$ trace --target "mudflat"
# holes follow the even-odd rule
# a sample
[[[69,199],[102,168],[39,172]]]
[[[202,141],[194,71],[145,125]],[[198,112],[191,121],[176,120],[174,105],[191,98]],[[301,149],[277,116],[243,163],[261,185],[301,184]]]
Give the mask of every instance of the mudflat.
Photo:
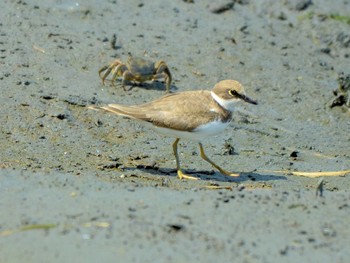
[[[0,262],[214,262],[347,262],[349,257],[350,188],[350,113],[346,104],[329,107],[339,94],[340,76],[349,76],[350,42],[350,7],[348,1],[281,1],[170,1],[24,1],[5,1],[1,1],[0,40],[1,90],[0,171]],[[141,84],[128,82],[124,91],[119,77],[114,88],[108,80],[103,86],[97,71],[117,58],[125,62],[129,56],[142,57],[154,61],[164,60],[172,73],[171,92],[212,88],[221,79],[235,79],[243,84],[249,96],[257,100],[259,105],[239,104],[229,127],[220,135],[203,142],[207,155],[225,169],[242,174],[236,178],[222,175],[201,159],[196,142],[181,141],[179,149],[183,170],[201,180],[179,180],[176,176],[176,167],[171,145],[175,139],[160,136],[133,120],[90,110],[86,106],[119,103],[128,105],[145,103],[165,94],[165,82],[161,80]],[[304,177],[309,173],[318,177]]]

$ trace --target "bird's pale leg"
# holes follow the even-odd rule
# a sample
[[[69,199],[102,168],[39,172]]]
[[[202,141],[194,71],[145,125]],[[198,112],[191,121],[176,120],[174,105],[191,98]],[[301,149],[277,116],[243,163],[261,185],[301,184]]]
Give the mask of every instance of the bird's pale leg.
[[[240,175],[241,174],[233,173],[229,172],[225,170],[211,160],[207,157],[204,151],[203,145],[200,142],[199,144],[200,150],[200,154],[203,159],[208,162],[223,174],[229,176],[236,177]]]
[[[177,146],[180,139],[178,137],[173,144],[173,150],[176,160],[177,170],[177,174],[180,180],[181,179],[187,179],[198,180],[198,178],[187,175],[183,173],[180,167],[180,159],[179,161]]]

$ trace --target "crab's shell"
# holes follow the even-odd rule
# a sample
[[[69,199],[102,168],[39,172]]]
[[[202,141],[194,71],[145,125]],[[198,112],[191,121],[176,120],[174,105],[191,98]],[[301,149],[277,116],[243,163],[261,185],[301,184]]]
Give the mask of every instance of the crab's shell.
[[[129,57],[126,64],[127,67],[132,74],[138,77],[144,77],[142,78],[149,77],[151,78],[154,75],[156,71],[155,67],[155,63],[149,60],[148,60],[141,58],[135,58]]]

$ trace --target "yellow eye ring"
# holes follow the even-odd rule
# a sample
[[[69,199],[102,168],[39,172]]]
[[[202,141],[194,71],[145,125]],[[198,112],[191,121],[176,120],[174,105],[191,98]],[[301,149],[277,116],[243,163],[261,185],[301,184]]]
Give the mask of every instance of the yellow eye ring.
[[[229,89],[229,94],[232,96],[237,96],[238,94],[238,92],[236,90],[232,89],[230,91]]]

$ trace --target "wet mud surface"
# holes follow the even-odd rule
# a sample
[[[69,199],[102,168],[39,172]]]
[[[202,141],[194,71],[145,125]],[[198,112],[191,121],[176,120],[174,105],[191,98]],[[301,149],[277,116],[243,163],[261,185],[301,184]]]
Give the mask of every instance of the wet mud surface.
[[[350,51],[350,7],[347,1],[328,2],[294,1],[262,1],[115,1],[11,1],[5,1],[0,3],[3,14],[0,21],[1,108],[0,199],[0,262],[43,261],[110,262],[118,258],[125,262],[184,261],[210,262],[214,260],[246,262],[289,262],[294,261],[345,262],[348,257],[350,207],[349,174],[311,178],[293,175],[293,172],[333,172],[350,170],[350,120],[348,83]],[[162,96],[165,92],[164,80],[142,83],[128,83],[126,92],[121,87],[119,78],[114,88],[108,82],[103,86],[97,70],[117,58],[125,62],[129,55],[165,61],[173,76],[171,92],[210,88],[223,79],[236,79],[244,85],[248,95],[259,102],[258,106],[240,104],[230,125],[223,134],[203,142],[208,156],[227,170],[242,173],[237,179],[223,176],[202,160],[196,143],[181,141],[179,149],[183,168],[188,173],[202,180],[180,180],[176,177],[175,162],[171,146],[175,139],[159,136],[135,121],[86,109],[88,105],[113,103],[140,104]]]

